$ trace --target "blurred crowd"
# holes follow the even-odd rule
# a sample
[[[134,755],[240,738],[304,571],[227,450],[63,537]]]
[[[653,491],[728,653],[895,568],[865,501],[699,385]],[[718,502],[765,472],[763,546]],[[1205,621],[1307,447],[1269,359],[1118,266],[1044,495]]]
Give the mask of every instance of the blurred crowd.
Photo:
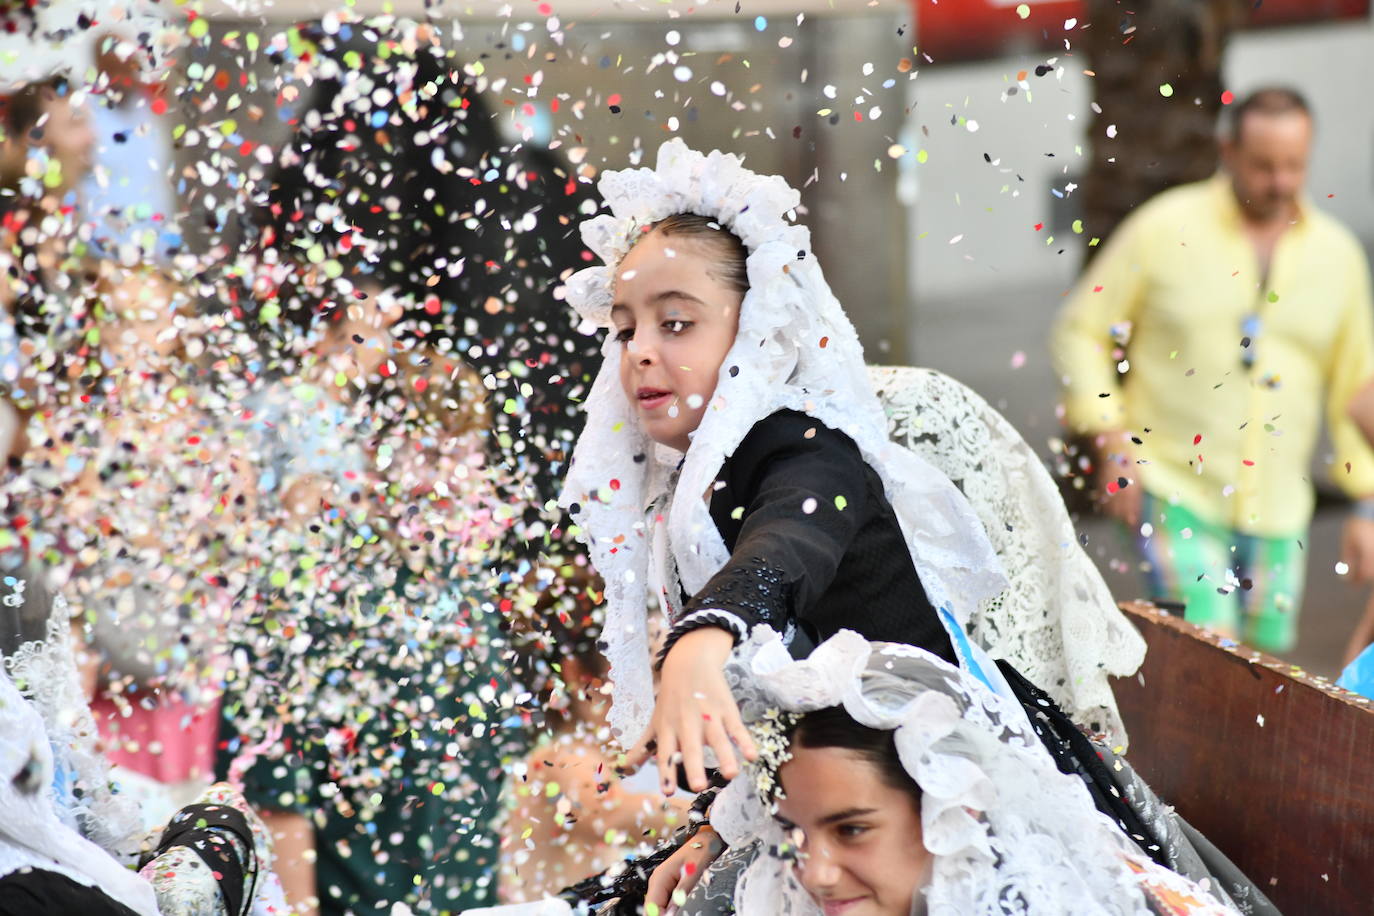
[[[145,48],[114,32],[97,40],[96,80],[81,84],[61,75],[24,84],[5,99],[0,163],[5,265],[0,333],[7,457],[0,648],[8,659],[39,640],[76,646],[80,681],[121,793],[140,799],[146,828],[156,828],[217,776],[241,787],[276,839],[276,872],[297,912],[369,911],[399,901],[438,912],[494,901],[502,857],[507,896],[543,895],[655,837],[674,809],[617,787],[596,735],[604,669],[596,649],[595,582],[557,517],[544,510],[577,422],[576,403],[596,341],[576,333],[551,290],[581,252],[570,225],[588,196],[567,164],[502,142],[462,66],[425,26],[293,29],[280,54],[292,135],[277,153],[224,177],[228,219],[209,260],[185,257],[169,166],[176,154],[161,120],[167,84],[145,82]]]

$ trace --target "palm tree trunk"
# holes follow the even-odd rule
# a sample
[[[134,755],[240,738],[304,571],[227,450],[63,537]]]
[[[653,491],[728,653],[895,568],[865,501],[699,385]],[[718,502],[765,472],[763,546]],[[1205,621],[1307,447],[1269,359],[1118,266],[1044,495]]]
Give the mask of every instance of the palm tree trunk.
[[[1104,241],[1133,208],[1172,186],[1208,177],[1217,167],[1216,121],[1222,107],[1222,57],[1228,37],[1245,20],[1253,0],[1087,0],[1088,19],[1093,25],[1083,33],[1091,68],[1095,72],[1096,101],[1101,110],[1090,132],[1090,167],[1082,188],[1085,232]],[[1087,247],[1086,260],[1099,249]]]

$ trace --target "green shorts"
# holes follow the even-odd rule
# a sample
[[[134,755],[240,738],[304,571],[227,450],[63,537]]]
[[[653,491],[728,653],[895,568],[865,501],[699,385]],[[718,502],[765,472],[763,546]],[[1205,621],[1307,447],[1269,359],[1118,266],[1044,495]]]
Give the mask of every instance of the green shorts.
[[[1184,602],[1186,620],[1217,630],[1267,652],[1286,652],[1296,644],[1298,615],[1305,581],[1306,558],[1301,544],[1307,533],[1283,538],[1248,535],[1201,519],[1181,505],[1172,505],[1146,492],[1143,502],[1141,531],[1135,537],[1146,562],[1147,583],[1153,597]]]

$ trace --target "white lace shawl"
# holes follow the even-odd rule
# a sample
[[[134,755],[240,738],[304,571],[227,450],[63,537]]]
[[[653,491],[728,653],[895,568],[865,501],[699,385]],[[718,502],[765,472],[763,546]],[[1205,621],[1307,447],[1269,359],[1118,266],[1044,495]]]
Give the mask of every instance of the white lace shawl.
[[[603,363],[586,403],[587,424],[576,445],[559,504],[570,508],[606,588],[607,611],[603,637],[615,687],[609,718],[614,735],[634,742],[648,725],[654,703],[645,609],[653,539],[646,506],[666,506],[667,547],[686,592],[696,594],[730,557],[703,497],[721,467],[755,423],[784,408],[801,411],[850,437],[881,478],[930,601],[962,625],[977,605],[1005,588],[1005,579],[987,536],[966,500],[942,473],[888,438],[885,416],[869,382],[858,336],[823,278],[805,228],[791,223],[800,195],[778,176],[760,176],[744,168],[737,157],[715,151],[703,156],[675,138],[660,146],[656,168],[604,172],[598,186],[611,212],[583,223],[582,238],[607,266],[584,269],[569,279],[565,295],[587,324],[609,328],[613,272],[639,229],[675,213],[692,213],[712,218],[735,233],[746,246],[749,289],[741,305],[738,335],[722,366],[715,390],[669,495],[662,490],[668,480],[619,383],[620,345],[607,335]],[[961,632],[950,634],[958,652],[970,649]]]
[[[137,801],[119,794],[112,781],[109,762],[98,747],[99,732],[85,695],[71,643],[69,606],[63,597],[54,593],[45,638],[24,643],[8,658],[0,656],[0,665],[39,714],[61,769],[71,777],[81,794],[70,811],[82,832],[117,860],[130,865],[136,859],[143,836],[142,817]]]
[[[1074,722],[1103,733],[1111,747],[1127,747],[1127,735],[1108,676],[1125,677],[1137,671],[1147,650],[1143,639],[1118,607],[1098,569],[1081,545],[1054,481],[1032,448],[1006,419],[968,387],[934,370],[908,367],[869,367],[870,376],[887,413],[891,438],[917,452],[959,486],[977,513],[1007,573],[1010,585],[1003,593],[981,605],[968,623],[968,636],[995,658],[1008,658],[1022,675],[1049,693]]]
[[[1192,896],[1202,904],[1194,913],[1223,914],[1232,912],[1186,880],[1153,864],[1095,807],[1082,781],[1062,773],[1028,726],[1020,708],[990,691],[974,678],[918,647],[870,642],[846,629],[823,643],[805,660],[793,661],[777,633],[761,626],[736,651],[725,670],[747,725],[773,712],[801,713],[840,705],[857,721],[872,728],[893,730],[901,764],[922,790],[923,840],[935,859],[925,899],[931,916],[1076,916],[1083,913],[1149,915],[1140,877]],[[771,813],[763,779],[735,778],[712,806],[712,825],[731,846],[758,842],[765,851],[748,866],[736,887],[735,906],[740,913],[815,914],[821,912],[795,878],[792,865],[766,853],[787,840]]]
[[[158,909],[152,887],[125,868],[100,847],[81,836],[59,818],[54,789],[54,757],[43,719],[21,694],[0,665],[0,877],[27,866],[56,871],[84,885],[95,887],[142,916],[156,916]],[[27,769],[27,775],[16,782],[15,776]]]

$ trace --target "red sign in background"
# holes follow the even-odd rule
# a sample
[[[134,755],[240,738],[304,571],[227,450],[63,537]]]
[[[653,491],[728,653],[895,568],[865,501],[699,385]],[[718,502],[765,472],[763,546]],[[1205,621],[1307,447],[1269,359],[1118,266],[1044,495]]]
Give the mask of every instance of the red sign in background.
[[[967,60],[1021,51],[1063,49],[1063,38],[1075,39],[1063,29],[1066,19],[1077,19],[1080,27],[1085,21],[1085,4],[1079,0],[926,0],[912,0],[916,11],[916,46],[936,61]],[[1261,27],[1313,22],[1369,18],[1371,0],[1257,0],[1250,15],[1249,26]],[[1122,18],[1129,14],[1133,5],[1131,0],[1120,0]],[[1029,17],[1021,19],[1016,9],[1023,1],[1029,9]]]

